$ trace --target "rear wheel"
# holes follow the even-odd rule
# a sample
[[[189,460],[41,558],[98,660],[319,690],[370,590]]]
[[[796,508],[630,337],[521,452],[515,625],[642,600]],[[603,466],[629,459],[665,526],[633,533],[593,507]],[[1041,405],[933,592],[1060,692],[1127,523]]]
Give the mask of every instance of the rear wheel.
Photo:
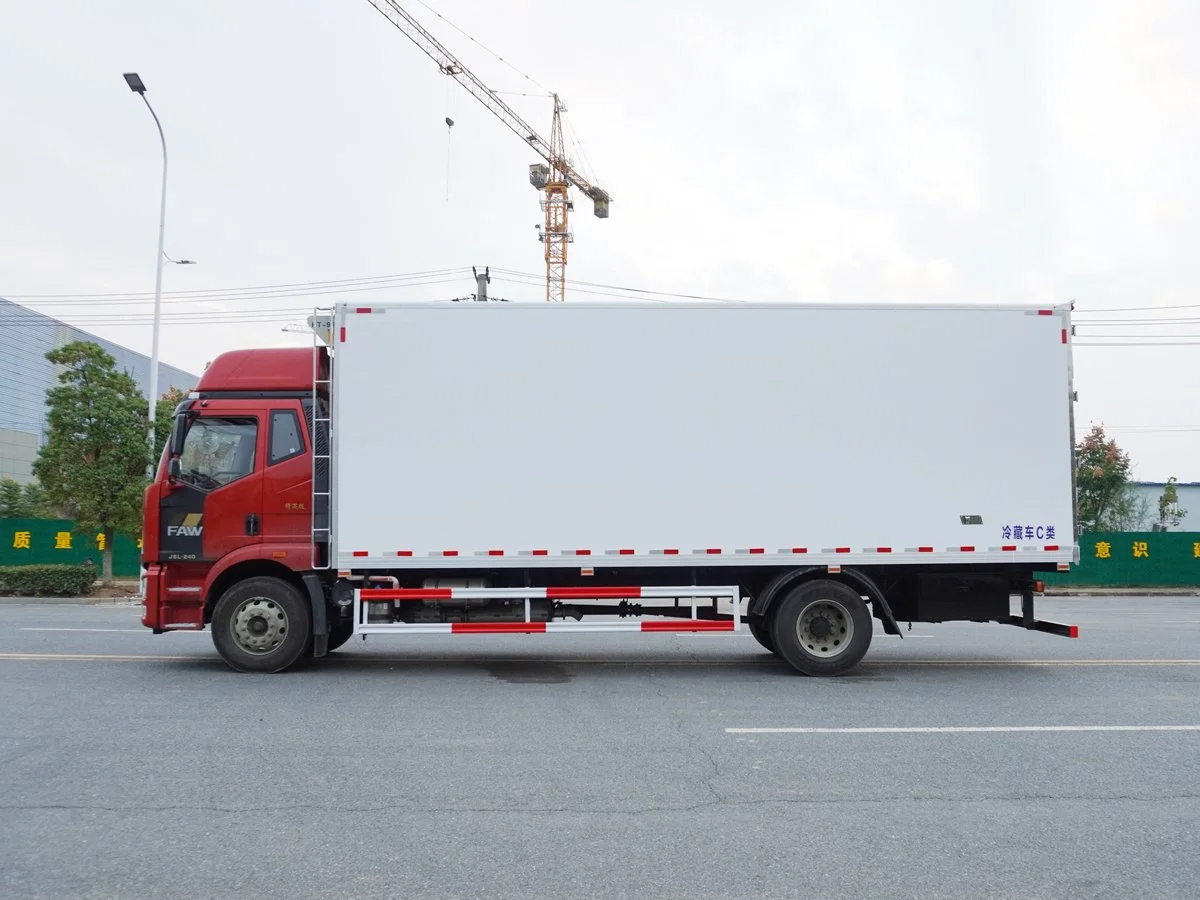
[[[311,624],[309,605],[294,586],[283,580],[271,577],[255,577],[233,585],[218,601],[213,613],[212,626],[213,643],[221,656],[233,669],[245,672],[279,672],[288,668],[304,655],[310,644]]]
[[[866,604],[856,591],[842,583],[828,580],[816,580],[801,584],[788,593],[776,607],[772,619],[771,635],[778,654],[799,672],[809,675],[838,675],[854,667],[866,654],[872,635],[872,620]]]

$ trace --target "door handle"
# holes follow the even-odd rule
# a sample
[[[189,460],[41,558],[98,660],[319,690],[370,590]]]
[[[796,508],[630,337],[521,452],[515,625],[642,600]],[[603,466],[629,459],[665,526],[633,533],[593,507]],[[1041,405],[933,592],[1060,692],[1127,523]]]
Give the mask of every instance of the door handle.
[[[256,514],[251,513],[246,516],[245,521],[245,533],[249,536],[257,536],[259,533],[259,520]]]

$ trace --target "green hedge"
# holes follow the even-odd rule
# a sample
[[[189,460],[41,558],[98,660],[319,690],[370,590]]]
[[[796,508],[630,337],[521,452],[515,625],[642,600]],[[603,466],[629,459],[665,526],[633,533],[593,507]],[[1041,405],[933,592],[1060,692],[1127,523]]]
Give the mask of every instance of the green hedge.
[[[0,567],[0,595],[21,596],[78,596],[88,593],[96,576],[96,570],[91,565],[34,565],[15,567]]]

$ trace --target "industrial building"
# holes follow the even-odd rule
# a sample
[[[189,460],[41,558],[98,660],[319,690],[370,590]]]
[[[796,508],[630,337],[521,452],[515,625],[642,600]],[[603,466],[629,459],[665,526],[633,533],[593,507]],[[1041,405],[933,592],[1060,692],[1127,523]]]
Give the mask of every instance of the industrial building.
[[[118,368],[127,371],[136,381],[143,393],[148,393],[150,362],[148,357],[0,297],[0,478],[11,478],[23,484],[33,481],[32,466],[40,446],[45,439],[47,390],[58,384],[56,367],[46,359],[46,352],[76,341],[93,341],[114,357]],[[173,386],[185,390],[193,389],[199,377],[159,362],[158,386],[160,395]]]

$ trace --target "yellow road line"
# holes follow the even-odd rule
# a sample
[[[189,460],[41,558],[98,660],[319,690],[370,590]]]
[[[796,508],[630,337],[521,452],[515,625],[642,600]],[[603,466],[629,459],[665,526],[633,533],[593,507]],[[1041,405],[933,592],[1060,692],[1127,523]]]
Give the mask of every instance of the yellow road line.
[[[206,657],[188,656],[121,655],[97,654],[45,653],[22,653],[0,652],[0,660],[27,661],[100,661],[113,662],[200,660]]]

